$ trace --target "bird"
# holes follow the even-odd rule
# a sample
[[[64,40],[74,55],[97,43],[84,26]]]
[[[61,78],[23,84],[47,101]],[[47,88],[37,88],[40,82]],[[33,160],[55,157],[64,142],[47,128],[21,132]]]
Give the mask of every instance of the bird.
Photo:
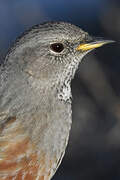
[[[112,40],[106,40],[93,37],[79,27],[66,22],[48,22],[37,25],[34,25],[33,27],[26,31],[19,37],[15,41],[8,51],[4,60],[0,67],[0,180],[50,180],[53,176],[58,168],[63,158],[68,141],[72,122],[72,104],[71,81],[74,77],[76,71],[83,58],[86,54],[94,49],[106,44],[113,42]]]

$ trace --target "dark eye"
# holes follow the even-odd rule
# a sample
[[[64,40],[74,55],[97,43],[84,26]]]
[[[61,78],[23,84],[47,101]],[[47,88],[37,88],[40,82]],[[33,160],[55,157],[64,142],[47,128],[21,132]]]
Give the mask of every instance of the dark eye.
[[[57,53],[59,53],[63,51],[64,47],[65,46],[61,43],[54,43],[50,45],[51,50]]]

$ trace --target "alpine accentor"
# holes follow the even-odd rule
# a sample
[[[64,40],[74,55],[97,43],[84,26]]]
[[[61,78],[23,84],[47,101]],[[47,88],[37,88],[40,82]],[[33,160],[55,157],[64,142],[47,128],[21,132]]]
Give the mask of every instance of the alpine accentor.
[[[0,68],[0,180],[50,180],[60,164],[65,152],[66,146],[68,142],[69,133],[71,126],[71,87],[70,89],[71,80],[74,76],[76,70],[83,57],[90,51],[95,48],[111,42],[106,40],[95,40],[85,32],[78,27],[75,26],[68,23],[60,22],[55,23],[47,23],[35,26],[18,38],[8,53],[3,63]]]

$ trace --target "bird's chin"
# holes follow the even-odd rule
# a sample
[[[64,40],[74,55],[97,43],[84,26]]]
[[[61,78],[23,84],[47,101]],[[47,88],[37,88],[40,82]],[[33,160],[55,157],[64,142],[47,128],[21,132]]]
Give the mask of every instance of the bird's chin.
[[[90,52],[80,52],[80,53],[76,55],[76,60],[80,63],[83,59],[85,55],[89,53]]]
[[[84,56],[91,52],[93,50],[90,50],[80,53],[81,54],[77,56],[79,56],[79,63],[83,60]]]
[[[84,52],[83,51],[83,56],[84,56],[92,51],[94,49],[89,49],[91,50],[88,50]]]

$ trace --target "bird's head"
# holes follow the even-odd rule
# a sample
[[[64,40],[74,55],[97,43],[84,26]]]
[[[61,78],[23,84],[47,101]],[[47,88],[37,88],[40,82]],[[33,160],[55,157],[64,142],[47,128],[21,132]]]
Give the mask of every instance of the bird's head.
[[[87,33],[82,30],[78,27],[74,25],[67,23],[61,22],[55,23],[47,23],[35,26],[28,31],[23,34],[16,42],[14,47],[11,52],[9,56],[11,56],[11,60],[21,65],[23,70],[30,76],[36,79],[40,79],[40,81],[49,82],[49,84],[56,83],[63,81],[66,79],[71,80],[76,70],[84,55],[85,55],[90,51],[105,44],[112,42],[108,40],[100,40],[93,38]]]

